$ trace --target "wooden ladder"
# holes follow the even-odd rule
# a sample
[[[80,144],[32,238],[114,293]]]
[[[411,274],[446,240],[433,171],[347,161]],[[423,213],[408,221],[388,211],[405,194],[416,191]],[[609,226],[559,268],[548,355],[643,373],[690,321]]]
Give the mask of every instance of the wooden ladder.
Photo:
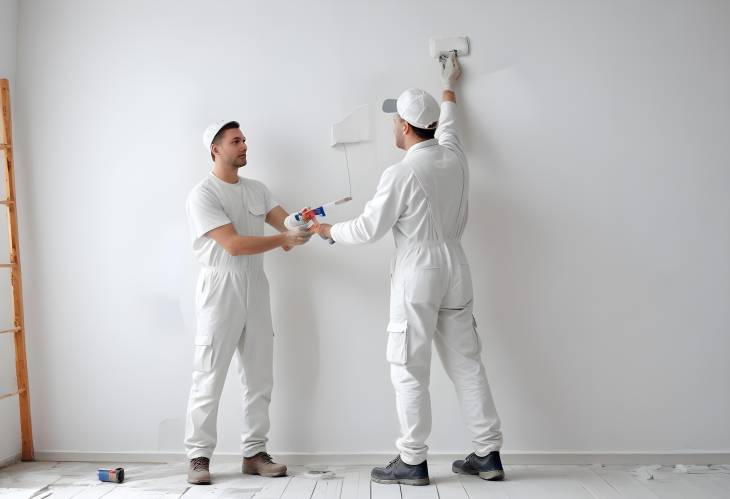
[[[16,367],[17,389],[14,393],[0,394],[0,400],[18,395],[19,401],[21,436],[21,457],[23,461],[32,461],[34,456],[27,368],[21,276],[15,185],[13,162],[12,131],[10,103],[9,83],[7,79],[0,79],[0,85],[2,113],[2,126],[0,130],[0,154],[4,159],[4,165],[7,199],[0,201],[0,205],[4,205],[7,209],[9,234],[9,263],[0,263],[0,269],[9,269],[13,304],[13,325],[11,329],[0,330],[0,334],[14,334]]]

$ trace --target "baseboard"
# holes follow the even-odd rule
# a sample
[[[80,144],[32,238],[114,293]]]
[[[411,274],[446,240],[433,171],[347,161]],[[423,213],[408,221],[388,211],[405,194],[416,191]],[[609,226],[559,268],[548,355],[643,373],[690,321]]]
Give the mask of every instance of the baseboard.
[[[21,454],[17,454],[15,455],[3,458],[0,458],[0,468],[1,468],[15,464],[21,461]]]
[[[509,465],[587,465],[595,464],[622,465],[657,464],[663,465],[686,464],[704,465],[717,464],[730,464],[730,451],[622,452],[551,452],[517,451],[506,450],[501,453],[503,462]],[[170,463],[187,461],[184,453],[142,452],[101,452],[35,451],[37,461],[66,461],[116,463]],[[340,465],[369,465],[382,464],[393,458],[394,452],[353,454],[273,452],[275,458],[282,462],[293,465],[313,465],[317,464]],[[464,453],[430,453],[428,459],[430,463],[449,463],[456,459],[464,459]],[[240,455],[233,453],[216,453],[213,459],[221,461],[234,461],[240,459]]]

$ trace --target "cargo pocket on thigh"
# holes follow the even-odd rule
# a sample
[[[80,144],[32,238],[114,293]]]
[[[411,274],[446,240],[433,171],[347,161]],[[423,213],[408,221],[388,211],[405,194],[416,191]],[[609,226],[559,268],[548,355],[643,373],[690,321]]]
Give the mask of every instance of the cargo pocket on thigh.
[[[400,365],[405,365],[407,361],[408,357],[407,330],[407,321],[403,320],[404,321],[390,321],[387,328],[388,333],[388,340],[386,353],[386,357],[389,363]]]
[[[472,314],[473,330],[474,339],[476,347],[476,352],[477,354],[481,354],[482,350],[482,345],[478,332],[477,327],[477,323],[475,318]]]
[[[195,337],[194,356],[193,369],[198,371],[207,372],[211,371],[212,367],[212,336],[208,335],[196,335]]]

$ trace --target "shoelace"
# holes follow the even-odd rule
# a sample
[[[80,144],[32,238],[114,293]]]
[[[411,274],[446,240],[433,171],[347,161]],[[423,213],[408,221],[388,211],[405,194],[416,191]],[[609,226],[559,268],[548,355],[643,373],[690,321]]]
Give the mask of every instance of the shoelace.
[[[208,459],[203,457],[198,457],[200,458],[195,458],[193,459],[191,464],[194,471],[207,470],[209,469],[209,461]]]
[[[395,465],[400,461],[400,456],[397,456],[397,457],[390,461],[389,463],[386,467],[386,469],[392,468]]]
[[[273,464],[273,460],[271,456],[267,453],[261,453],[261,459],[267,464]]]

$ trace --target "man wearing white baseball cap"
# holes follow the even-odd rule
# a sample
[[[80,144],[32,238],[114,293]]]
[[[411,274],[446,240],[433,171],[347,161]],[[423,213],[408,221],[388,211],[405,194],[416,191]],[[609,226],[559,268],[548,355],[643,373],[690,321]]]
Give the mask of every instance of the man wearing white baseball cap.
[[[197,326],[192,380],[186,422],[185,446],[190,463],[187,482],[194,484],[210,484],[209,462],[216,444],[216,422],[221,393],[232,356],[236,353],[239,376],[243,385],[243,429],[241,443],[243,456],[242,473],[266,476],[281,476],[286,474],[286,466],[274,463],[266,448],[272,387],[273,335],[269,296],[269,284],[263,269],[263,253],[281,247],[287,250],[307,242],[311,235],[304,222],[298,222],[273,200],[272,194],[264,184],[238,175],[238,170],[247,164],[247,143],[236,121],[219,121],[209,126],[203,133],[203,146],[214,162],[212,171],[192,189],[187,199],[186,207],[194,252],[201,266],[196,293]],[[281,232],[271,236],[264,236],[264,222]]]
[[[473,316],[473,295],[470,268],[460,241],[467,220],[469,181],[468,164],[455,127],[456,101],[453,87],[462,73],[455,54],[442,61],[443,102],[440,108],[435,99],[425,91],[413,88],[405,91],[395,100],[384,101],[383,111],[394,112],[394,131],[396,146],[407,151],[403,160],[385,170],[373,198],[368,202],[360,216],[347,222],[320,226],[318,233],[342,244],[360,244],[375,241],[392,229],[396,247],[391,274],[390,316],[388,326],[387,359],[390,363],[401,433],[396,443],[400,454],[386,466],[372,469],[371,479],[376,482],[426,486],[429,482],[426,440],[432,430],[429,386],[432,342],[434,343],[447,373],[454,384],[465,420],[474,437],[475,453],[453,463],[453,472],[476,475],[487,480],[499,480],[505,477],[499,454],[502,443],[500,424],[481,358],[481,345]]]

